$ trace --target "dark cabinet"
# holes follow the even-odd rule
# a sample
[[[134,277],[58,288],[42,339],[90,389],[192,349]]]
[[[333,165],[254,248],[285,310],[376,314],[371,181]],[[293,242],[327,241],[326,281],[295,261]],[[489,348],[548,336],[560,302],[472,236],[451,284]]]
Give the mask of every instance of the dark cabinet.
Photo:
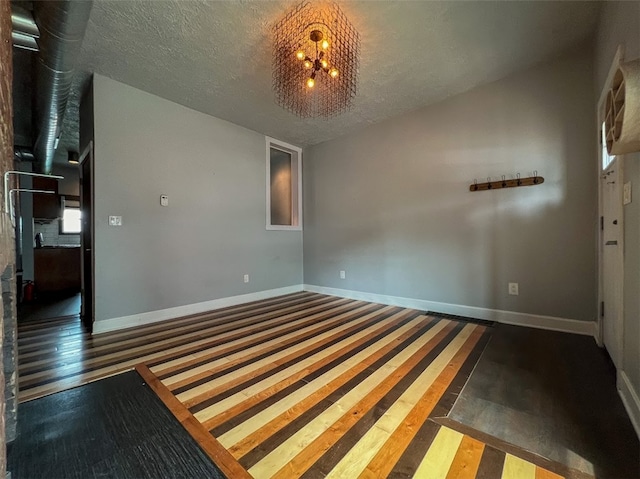
[[[33,193],[33,218],[38,219],[54,219],[61,216],[60,209],[60,202],[58,194],[58,181],[54,179],[38,177],[33,177],[33,189],[38,190],[54,191],[56,194],[51,194]]]
[[[34,281],[38,292],[41,293],[66,291],[75,293],[80,291],[80,283],[81,279],[80,266],[81,260],[79,247],[45,247],[34,249]]]

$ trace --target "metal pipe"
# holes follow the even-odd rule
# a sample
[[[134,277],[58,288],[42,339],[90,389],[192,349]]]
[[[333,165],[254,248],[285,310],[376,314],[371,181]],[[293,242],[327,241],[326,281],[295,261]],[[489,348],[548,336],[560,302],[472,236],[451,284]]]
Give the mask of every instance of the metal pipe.
[[[55,191],[45,190],[38,190],[19,188],[9,190],[9,203],[10,205],[9,210],[12,226],[16,227],[15,218],[15,210],[13,198],[13,194],[22,192],[25,193],[51,194],[55,194]]]
[[[38,173],[24,172],[15,170],[11,170],[4,173],[4,181],[5,203],[5,211],[9,212],[10,208],[9,189],[8,190],[9,181],[9,177],[11,174],[35,177],[42,177],[54,179],[64,179],[64,176],[40,174]]]
[[[78,58],[82,42],[87,25],[92,4],[91,0],[52,0],[48,1],[34,2],[34,11],[35,19],[40,31],[39,52],[36,68],[36,88],[35,111],[36,139],[34,150],[38,170],[43,173],[51,173],[56,146],[56,140],[59,136],[74,73],[74,67]]]

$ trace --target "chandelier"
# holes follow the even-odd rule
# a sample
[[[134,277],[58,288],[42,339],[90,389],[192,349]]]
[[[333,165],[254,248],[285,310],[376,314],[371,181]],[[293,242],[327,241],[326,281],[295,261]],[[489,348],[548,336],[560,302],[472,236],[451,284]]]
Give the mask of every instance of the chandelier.
[[[273,28],[274,45],[273,54],[273,83],[277,104],[303,118],[312,117],[331,117],[351,108],[356,91],[359,50],[359,35],[338,6],[333,3],[316,5],[309,2],[303,2],[288,12]]]

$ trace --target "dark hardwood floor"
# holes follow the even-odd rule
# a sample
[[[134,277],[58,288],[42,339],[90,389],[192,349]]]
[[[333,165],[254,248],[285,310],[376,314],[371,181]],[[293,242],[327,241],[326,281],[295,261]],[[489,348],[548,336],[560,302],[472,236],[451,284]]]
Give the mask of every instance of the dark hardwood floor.
[[[8,470],[14,478],[44,479],[139,478],[225,478],[219,470],[135,371],[133,371],[19,405],[18,437],[8,448]]]
[[[640,443],[616,390],[615,369],[605,350],[598,348],[591,337],[496,324],[491,339],[469,381],[463,390],[449,417],[472,428],[599,478],[640,478]]]
[[[64,317],[80,317],[81,301],[80,293],[74,294],[63,294],[59,293],[57,294],[41,295],[35,300],[31,302],[22,302],[18,309],[18,319],[20,323]]]

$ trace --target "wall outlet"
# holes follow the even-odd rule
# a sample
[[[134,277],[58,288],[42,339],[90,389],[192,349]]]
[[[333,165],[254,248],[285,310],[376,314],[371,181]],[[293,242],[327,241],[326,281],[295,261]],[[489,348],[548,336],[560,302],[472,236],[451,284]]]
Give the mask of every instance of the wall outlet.
[[[244,283],[249,283],[249,274],[245,274],[243,280],[244,278]]]
[[[631,182],[628,182],[623,185],[623,204],[626,205],[632,202],[632,189]]]
[[[165,206],[165,207],[169,205],[169,200],[167,195],[161,195],[160,198],[160,202],[161,206]]]
[[[343,270],[342,269],[339,273],[340,279],[345,279],[346,277],[346,272]]]
[[[109,225],[112,226],[122,226],[122,216],[109,216]]]
[[[519,284],[517,283],[510,282],[508,285],[508,291],[509,295],[519,295]]]

